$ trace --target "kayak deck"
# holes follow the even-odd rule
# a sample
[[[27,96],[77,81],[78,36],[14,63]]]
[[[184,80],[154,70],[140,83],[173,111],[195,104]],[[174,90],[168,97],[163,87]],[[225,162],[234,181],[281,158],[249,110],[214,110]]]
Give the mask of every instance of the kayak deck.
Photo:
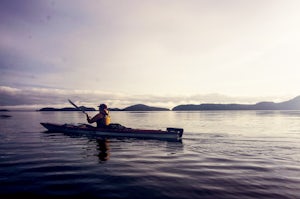
[[[62,124],[44,123],[40,124],[49,131],[54,132],[60,132],[77,134],[82,135],[90,135],[104,137],[120,137],[152,139],[176,140],[182,140],[183,130],[182,128],[167,128],[166,131],[160,130],[137,129],[129,128],[123,126],[118,124],[112,124],[107,128],[97,128],[90,125],[83,124],[81,125],[66,124],[60,125]]]

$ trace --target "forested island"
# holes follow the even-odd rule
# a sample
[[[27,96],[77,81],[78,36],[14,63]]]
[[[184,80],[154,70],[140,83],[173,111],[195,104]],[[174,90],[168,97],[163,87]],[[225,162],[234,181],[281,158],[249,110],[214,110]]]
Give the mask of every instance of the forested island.
[[[56,108],[48,107],[39,109],[38,111],[81,111],[81,110],[88,111],[96,111],[96,109],[95,108],[91,108],[82,106],[78,108],[80,108],[80,110],[79,110],[75,108],[71,107],[60,108]]]
[[[177,106],[172,109],[174,111],[198,111],[219,110],[300,110],[300,96],[299,96],[287,101],[278,103],[270,102],[261,102],[254,104],[202,104],[196,105],[192,104],[182,105]]]
[[[157,107],[148,106],[143,104],[138,104],[134,105],[127,107],[123,109],[115,108],[109,108],[110,111],[170,111],[170,109]],[[93,108],[89,108],[87,107],[81,106],[79,110],[75,108],[71,107],[60,108],[56,108],[48,107],[39,109],[38,111],[82,111],[80,110],[89,111],[95,111],[97,110]]]
[[[137,105],[130,106],[123,109],[121,110],[124,111],[170,111],[170,109],[157,107],[148,106],[143,104],[135,104]]]
[[[171,109],[173,111],[203,111],[226,110],[300,110],[300,96],[284,102],[277,103],[271,102],[261,102],[254,104],[217,104],[209,103],[197,104],[199,105],[193,104],[179,105]],[[110,111],[171,111],[167,108],[155,107],[142,104],[138,104],[130,106],[123,109],[117,108],[109,108]],[[40,109],[39,111],[82,111],[80,110],[89,111],[98,111],[94,108],[81,106],[79,110],[75,108],[71,107],[61,108],[53,108],[49,107]]]

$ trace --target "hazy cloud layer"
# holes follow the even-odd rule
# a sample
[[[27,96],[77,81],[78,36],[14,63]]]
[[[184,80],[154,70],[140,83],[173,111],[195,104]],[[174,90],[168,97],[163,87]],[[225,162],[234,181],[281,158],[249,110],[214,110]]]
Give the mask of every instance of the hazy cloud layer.
[[[218,94],[186,96],[179,95],[177,96],[142,95],[132,95],[124,93],[111,93],[88,90],[67,90],[43,88],[30,88],[22,89],[0,86],[0,107],[5,108],[12,108],[15,106],[21,108],[27,107],[38,108],[47,106],[58,107],[62,107],[71,106],[67,100],[70,99],[80,105],[95,107],[101,103],[106,103],[112,108],[124,108],[128,106],[140,103],[153,106],[165,107],[170,109],[177,105],[184,104],[216,103],[244,103],[249,104],[267,100],[268,101],[276,101],[287,100],[282,98],[268,97],[260,98],[238,97],[232,97]]]
[[[0,87],[17,89],[15,95],[6,91],[0,98],[2,105],[9,105],[55,103],[64,103],[66,97],[76,97],[75,90],[80,92],[78,100],[92,103],[104,100],[110,102],[112,106],[125,106],[137,102],[145,102],[153,104],[165,104],[169,107],[184,103],[221,102],[254,102],[266,99],[273,100],[272,96],[294,97],[300,94],[299,64],[300,42],[300,16],[299,11],[300,1],[294,0],[285,1],[277,0],[254,0],[250,1],[230,0],[223,1],[215,0],[176,0],[172,1],[164,0],[118,0],[114,1],[100,0],[95,1],[73,0],[60,1],[56,0],[1,0],[0,5]],[[213,96],[209,93],[221,93]]]

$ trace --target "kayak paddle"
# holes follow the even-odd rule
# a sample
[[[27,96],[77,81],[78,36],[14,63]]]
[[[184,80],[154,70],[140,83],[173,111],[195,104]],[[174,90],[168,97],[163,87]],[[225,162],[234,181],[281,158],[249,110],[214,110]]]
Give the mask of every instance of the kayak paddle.
[[[85,115],[86,113],[83,109],[79,107],[75,104],[69,99],[68,100],[76,109],[82,111]]]

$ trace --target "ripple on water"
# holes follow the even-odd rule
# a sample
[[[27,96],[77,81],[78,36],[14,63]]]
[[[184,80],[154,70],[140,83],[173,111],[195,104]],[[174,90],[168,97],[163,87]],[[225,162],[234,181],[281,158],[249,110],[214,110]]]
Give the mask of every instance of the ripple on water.
[[[288,139],[283,142],[274,139],[269,141],[264,138],[251,139],[234,135],[221,134],[216,136],[205,134],[192,134],[181,142],[171,142],[148,140],[126,139],[112,139],[104,141],[100,141],[94,138],[72,137],[61,134],[49,134],[27,133],[25,137],[17,138],[0,145],[1,158],[0,167],[2,193],[33,193],[37,195],[68,196],[78,196],[108,198],[296,198],[299,188],[300,170],[297,152],[299,148],[295,142],[288,143]]]

